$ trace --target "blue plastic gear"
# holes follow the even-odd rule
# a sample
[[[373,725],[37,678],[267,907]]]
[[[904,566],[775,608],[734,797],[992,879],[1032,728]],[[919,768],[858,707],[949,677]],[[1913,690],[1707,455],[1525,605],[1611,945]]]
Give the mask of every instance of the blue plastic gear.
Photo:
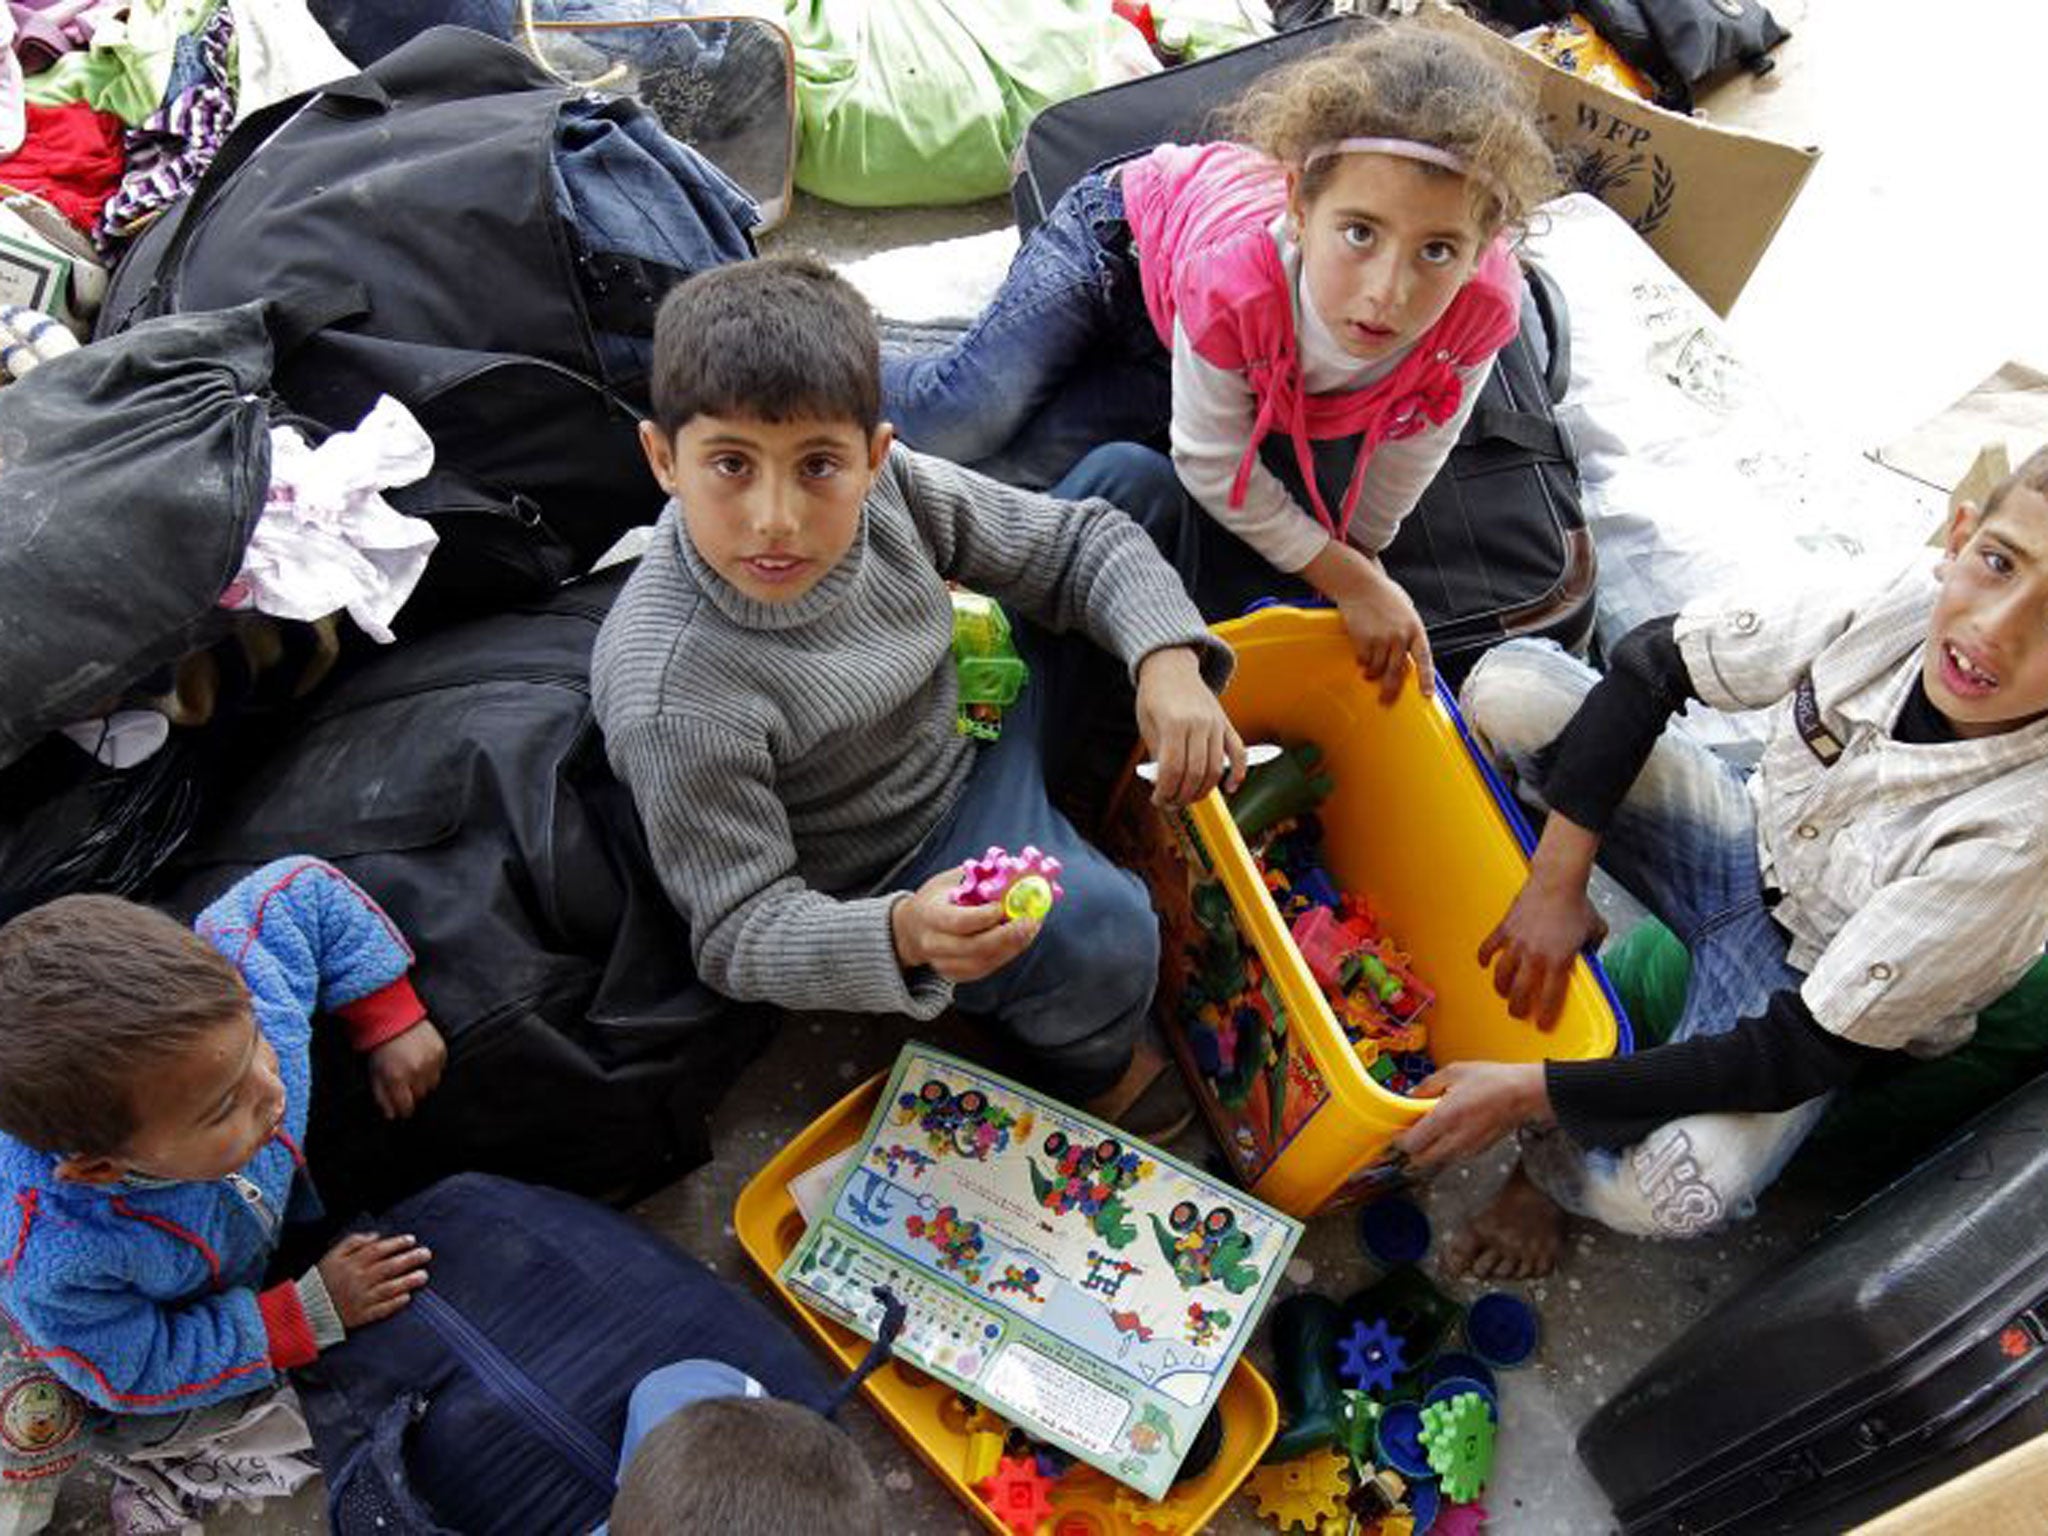
[[[1406,1366],[1402,1340],[1393,1333],[1384,1319],[1375,1319],[1372,1323],[1355,1322],[1349,1334],[1338,1342],[1340,1376],[1355,1389],[1367,1392],[1392,1392],[1396,1378]]]

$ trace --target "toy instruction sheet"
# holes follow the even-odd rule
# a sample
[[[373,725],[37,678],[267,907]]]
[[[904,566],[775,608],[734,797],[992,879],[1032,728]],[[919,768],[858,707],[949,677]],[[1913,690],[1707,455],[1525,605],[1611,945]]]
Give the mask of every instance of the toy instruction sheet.
[[[884,1286],[909,1308],[895,1354],[980,1401],[1036,1438],[1059,1446],[1152,1498],[1163,1497],[1260,1315],[1302,1230],[1296,1221],[1108,1126],[960,1059],[912,1042],[900,1055],[873,1117],[836,1176],[827,1203],[782,1268],[781,1280],[808,1304],[872,1339],[884,1310],[874,1291]]]

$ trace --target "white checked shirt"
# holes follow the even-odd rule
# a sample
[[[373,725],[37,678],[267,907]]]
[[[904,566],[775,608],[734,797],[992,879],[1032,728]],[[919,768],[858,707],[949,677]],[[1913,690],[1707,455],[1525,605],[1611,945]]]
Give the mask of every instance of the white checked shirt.
[[[1773,915],[1793,935],[1788,960],[1807,974],[1800,995],[1823,1028],[1858,1043],[1935,1056],[1969,1038],[1977,1011],[2007,991],[2048,945],[2048,719],[1991,737],[1934,744],[1900,743],[1889,734],[1919,672],[1936,586],[1929,563],[1861,598],[1813,598],[1779,610],[1724,600],[1687,606],[1674,631],[1695,687],[1707,704],[1731,710],[1775,706],[1766,752],[1748,786],[1757,814],[1760,865],[1766,885],[1782,893]],[[1827,767],[1802,734],[1794,707],[1799,685],[1810,674],[1817,721],[1841,751]]]

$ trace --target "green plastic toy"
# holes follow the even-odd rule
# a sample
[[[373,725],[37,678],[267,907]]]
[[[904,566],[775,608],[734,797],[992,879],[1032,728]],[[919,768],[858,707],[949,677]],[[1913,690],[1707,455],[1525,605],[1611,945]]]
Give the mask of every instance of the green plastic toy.
[[[1332,792],[1334,782],[1319,769],[1323,751],[1312,742],[1289,747],[1268,762],[1250,771],[1239,791],[1228,799],[1229,809],[1242,837],[1248,842],[1279,822],[1307,814]]]
[[[1496,1428],[1491,1408],[1484,1397],[1475,1392],[1463,1392],[1447,1400],[1426,1406],[1421,1410],[1422,1427],[1417,1436],[1427,1451],[1431,1467],[1439,1474],[1444,1495],[1456,1503],[1470,1503],[1479,1496],[1492,1469]]]
[[[1271,1342],[1276,1365],[1276,1388],[1285,1416],[1284,1425],[1261,1459],[1267,1462],[1287,1462],[1338,1441],[1342,1430],[1343,1395],[1335,1368],[1337,1338],[1345,1325],[1340,1307],[1328,1298],[1305,1290],[1282,1299],[1271,1311]]]
[[[957,732],[990,742],[1000,737],[1002,710],[1014,702],[1030,677],[1028,667],[1017,654],[1008,621],[999,603],[981,594],[955,587],[951,592],[953,619],[951,649],[958,681]]]

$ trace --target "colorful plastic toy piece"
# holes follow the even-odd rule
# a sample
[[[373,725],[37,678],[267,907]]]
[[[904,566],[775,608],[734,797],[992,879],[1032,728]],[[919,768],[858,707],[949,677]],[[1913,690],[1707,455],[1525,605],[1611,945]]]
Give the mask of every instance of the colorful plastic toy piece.
[[[1356,1322],[1348,1335],[1339,1341],[1339,1374],[1352,1386],[1362,1391],[1377,1393],[1392,1392],[1396,1378],[1405,1367],[1402,1341],[1395,1336],[1383,1318],[1370,1323]]]
[[[1001,903],[1006,919],[1044,916],[1064,891],[1057,878],[1063,868],[1060,860],[1028,844],[1015,856],[999,846],[991,846],[982,856],[963,862],[960,884],[948,894],[954,905],[973,906]]]
[[[1354,916],[1344,916],[1326,906],[1315,904],[1294,919],[1289,933],[1318,983],[1326,989],[1339,988],[1346,959],[1373,942],[1379,935],[1371,922]]]
[[[1275,1384],[1284,1415],[1284,1425],[1262,1459],[1269,1462],[1285,1462],[1331,1444],[1339,1434],[1341,1401],[1335,1367],[1336,1344],[1342,1325],[1342,1311],[1328,1298],[1303,1290],[1280,1300],[1271,1311],[1270,1337],[1275,1360]]]
[[[1052,884],[1040,875],[1027,875],[1018,879],[1005,891],[1001,904],[1005,917],[1012,920],[1025,919],[1042,921],[1052,908],[1055,898]]]
[[[1050,1493],[1054,1481],[1039,1471],[1034,1459],[1028,1456],[1006,1457],[1000,1460],[995,1471],[975,1484],[975,1488],[992,1511],[1014,1536],[1034,1536],[1040,1524],[1051,1519],[1053,1515]]]
[[[1229,798],[1229,810],[1247,843],[1278,824],[1309,812],[1333,791],[1333,780],[1318,771],[1323,752],[1312,742],[1288,748],[1268,763],[1250,771],[1238,792]]]
[[[1414,1536],[1430,1536],[1443,1504],[1440,1486],[1434,1480],[1420,1480],[1412,1485],[1409,1494],[1409,1505]]]
[[[1404,1357],[1416,1361],[1427,1359],[1458,1320],[1463,1309],[1443,1293],[1415,1266],[1400,1266],[1345,1300],[1343,1310],[1349,1320],[1383,1319],[1404,1344]]]
[[[1477,1395],[1485,1401],[1493,1417],[1498,1421],[1498,1406],[1496,1394],[1473,1378],[1449,1377],[1438,1381],[1426,1389],[1421,1400],[1422,1406],[1426,1408],[1437,1403],[1452,1401],[1462,1395]]]
[[[1260,1515],[1285,1527],[1299,1526],[1313,1533],[1326,1520],[1344,1520],[1350,1485],[1343,1456],[1325,1449],[1287,1462],[1260,1466],[1248,1479],[1245,1488],[1256,1501]]]
[[[1363,1206],[1359,1212],[1358,1225],[1361,1244],[1368,1257],[1385,1269],[1417,1262],[1427,1253],[1431,1239],[1431,1226],[1425,1213],[1413,1202],[1397,1196],[1387,1196]]]
[[[1533,1310],[1519,1298],[1507,1292],[1489,1292],[1473,1301],[1466,1316],[1465,1334],[1473,1352],[1490,1365],[1500,1368],[1511,1368],[1525,1363],[1534,1353],[1538,1339],[1538,1324]]]
[[[1114,1511],[1129,1525],[1137,1529],[1165,1533],[1193,1532],[1197,1524],[1195,1506],[1187,1498],[1171,1497],[1159,1500],[1149,1500],[1126,1486],[1118,1484],[1112,1502]]]
[[[1431,1532],[1431,1536],[1476,1536],[1487,1520],[1487,1507],[1475,1502],[1457,1502],[1447,1501],[1442,1504]]]
[[[1003,1457],[1007,1437],[1005,1433],[977,1431],[967,1435],[963,1465],[963,1479],[971,1485],[978,1485],[994,1474]]]
[[[1414,1518],[1410,1514],[1396,1512],[1383,1517],[1378,1523],[1377,1536],[1414,1536],[1416,1527]]]
[[[1016,652],[1008,620],[999,604],[982,594],[957,588],[951,591],[953,618],[951,649],[958,685],[957,732],[984,740],[994,741],[1000,737],[1002,710],[1014,702],[1029,678],[1029,669]]]
[[[1426,1448],[1419,1437],[1422,1426],[1420,1406],[1413,1403],[1396,1403],[1386,1408],[1380,1419],[1376,1436],[1379,1459],[1388,1466],[1410,1478],[1428,1478],[1435,1475]]]
[[[1497,1397],[1498,1389],[1494,1374],[1490,1367],[1475,1355],[1456,1351],[1441,1351],[1429,1363],[1422,1382],[1425,1393],[1447,1380],[1460,1378],[1471,1382],[1490,1396]]]
[[[1496,1429],[1492,1405],[1477,1393],[1465,1392],[1449,1400],[1422,1407],[1419,1439],[1428,1453],[1430,1466],[1438,1473],[1445,1497],[1464,1504],[1476,1498],[1491,1472]]]

